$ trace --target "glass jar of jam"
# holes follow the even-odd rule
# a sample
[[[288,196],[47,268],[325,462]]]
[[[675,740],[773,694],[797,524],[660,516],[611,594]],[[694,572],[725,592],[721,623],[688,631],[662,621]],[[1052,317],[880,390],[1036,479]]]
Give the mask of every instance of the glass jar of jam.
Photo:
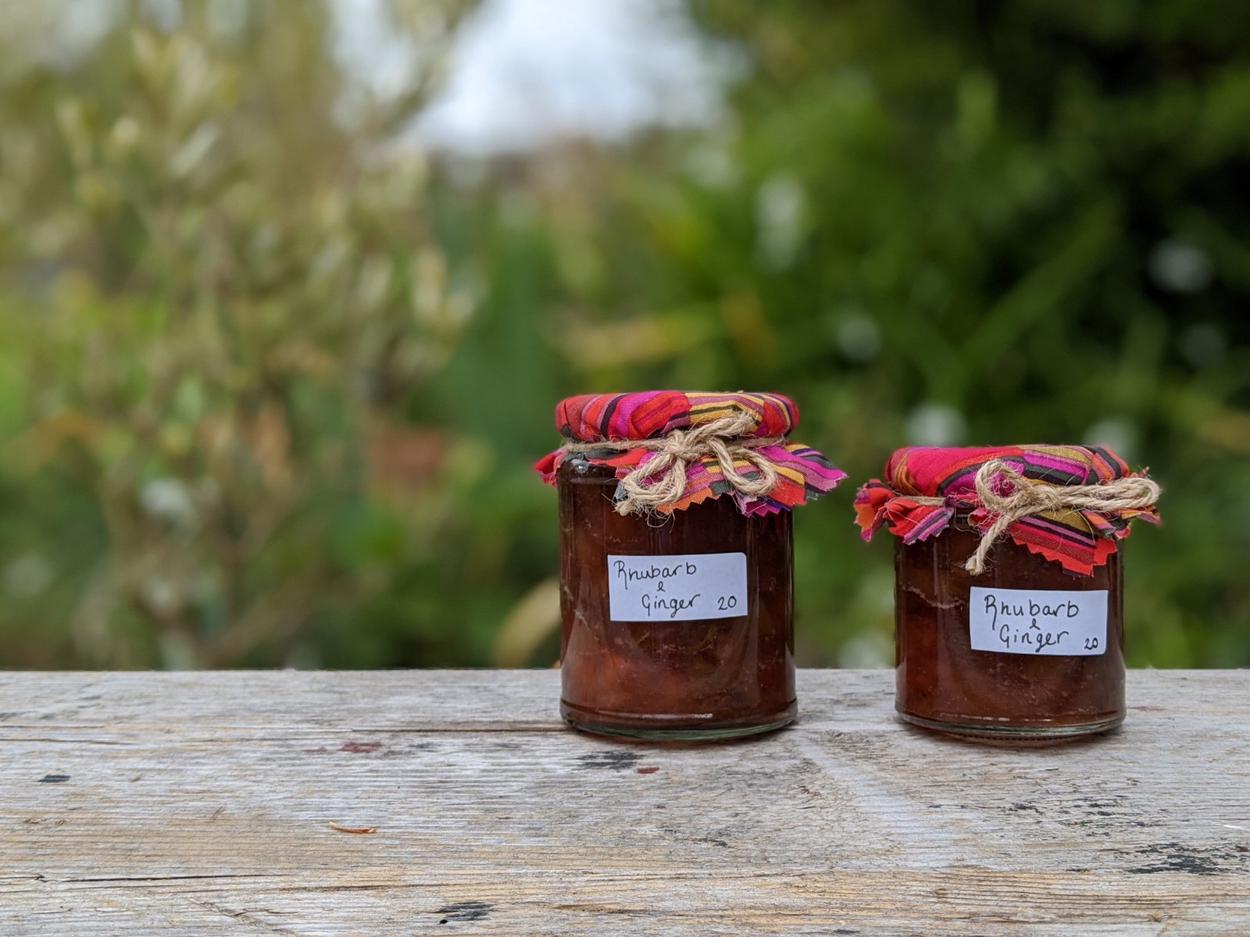
[[[1010,742],[1050,742],[1107,731],[1123,721],[1125,669],[1121,557],[1117,547],[1134,516],[1156,521],[1157,486],[1105,448],[1018,446],[970,449],[913,447],[897,451],[887,464],[885,479],[867,482],[857,497],[858,520],[867,538],[881,525],[896,533],[896,710],[909,723],[954,735]]]
[[[570,442],[538,463],[541,474],[558,488],[561,542],[562,680],[561,714],[572,727],[595,733],[654,739],[718,739],[765,732],[788,724],[796,713],[793,652],[792,508],[832,488],[845,476],[815,451],[785,439],[799,419],[794,403],[776,394],[709,394],[662,391],[569,398],[557,406],[556,423]]]

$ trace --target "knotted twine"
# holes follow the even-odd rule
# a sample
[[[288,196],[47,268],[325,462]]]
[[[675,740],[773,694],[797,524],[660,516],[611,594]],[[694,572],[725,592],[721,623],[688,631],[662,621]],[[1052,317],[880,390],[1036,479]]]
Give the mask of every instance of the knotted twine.
[[[1130,476],[1092,485],[1058,485],[1042,482],[1031,482],[1011,464],[1001,459],[992,459],[981,466],[975,477],[975,489],[981,505],[996,518],[983,533],[977,548],[965,563],[965,569],[974,576],[983,573],[988,552],[1013,523],[1027,516],[1063,511],[1091,510],[1103,513],[1150,507],[1158,501],[1161,490],[1157,483],[1146,477]],[[911,500],[920,504],[945,505],[948,499],[912,496]],[[997,476],[1011,483],[1010,491],[1004,495],[995,489],[994,482]]]
[[[724,478],[737,492],[750,497],[764,496],[772,491],[778,480],[777,470],[770,460],[755,450],[785,442],[782,437],[754,437],[746,435],[757,427],[757,421],[750,413],[740,413],[705,423],[686,430],[675,429],[662,437],[638,440],[605,440],[590,442],[566,443],[561,449],[571,454],[608,450],[621,452],[644,448],[657,454],[619,480],[615,510],[622,515],[656,510],[679,501],[685,492],[687,466],[710,456],[714,457]],[[739,472],[734,465],[738,461],[746,461],[758,471],[758,477],[750,477]]]

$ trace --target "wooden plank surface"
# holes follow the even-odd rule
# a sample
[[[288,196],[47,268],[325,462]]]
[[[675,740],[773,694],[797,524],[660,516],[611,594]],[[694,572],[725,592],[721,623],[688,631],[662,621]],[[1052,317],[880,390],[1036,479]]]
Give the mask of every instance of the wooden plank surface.
[[[1250,935],[1250,672],[1133,672],[1125,730],[1095,743],[1019,752],[947,741],[895,722],[889,671],[814,671],[800,673],[801,725],[756,741],[698,747],[617,744],[569,733],[555,719],[557,672],[371,672],[367,673],[0,674],[0,935],[150,934],[801,935]]]

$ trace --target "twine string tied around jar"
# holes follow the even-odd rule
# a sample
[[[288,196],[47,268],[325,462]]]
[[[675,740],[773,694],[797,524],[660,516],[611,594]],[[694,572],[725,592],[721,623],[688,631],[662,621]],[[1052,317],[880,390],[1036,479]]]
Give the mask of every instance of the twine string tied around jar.
[[[982,506],[994,516],[993,523],[984,530],[977,548],[965,563],[965,569],[975,576],[984,572],[986,558],[991,548],[1013,523],[1025,517],[1059,511],[1093,510],[1104,513],[1151,507],[1159,500],[1160,486],[1147,477],[1131,476],[1091,485],[1069,486],[1030,481],[1010,463],[1000,459],[994,459],[982,464],[975,477],[975,490]],[[945,498],[912,497],[919,504],[944,505],[949,501]],[[1001,484],[1004,478],[1010,485]]]
[[[620,515],[659,509],[679,501],[685,492],[687,466],[710,456],[714,458],[724,479],[739,493],[751,497],[764,496],[773,490],[778,480],[777,467],[757,449],[785,442],[782,437],[756,437],[745,435],[756,428],[757,422],[749,413],[738,413],[683,430],[676,428],[663,437],[635,440],[607,440],[564,444],[563,451],[572,454],[606,450],[622,451],[645,449],[655,453],[654,457],[638,465],[619,481],[620,498],[614,507]],[[734,465],[743,460],[758,471],[754,477],[743,474]]]

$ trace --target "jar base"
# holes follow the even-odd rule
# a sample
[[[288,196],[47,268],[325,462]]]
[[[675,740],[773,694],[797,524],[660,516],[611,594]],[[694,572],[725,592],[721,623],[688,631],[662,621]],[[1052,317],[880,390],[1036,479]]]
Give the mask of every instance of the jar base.
[[[1125,718],[1122,714],[1088,723],[1073,725],[1035,726],[1017,726],[986,724],[973,724],[931,719],[898,710],[898,717],[908,723],[938,733],[974,742],[1020,746],[1032,746],[1055,745],[1109,732],[1119,727]]]
[[[641,725],[623,720],[616,720],[591,711],[583,710],[561,700],[561,715],[565,723],[575,730],[591,734],[644,741],[672,741],[709,742],[735,739],[772,732],[785,727],[794,721],[798,706],[793,702],[783,710],[764,719],[743,723],[700,724],[678,720],[671,717],[656,719],[653,725]],[[638,717],[638,723],[650,717]]]

